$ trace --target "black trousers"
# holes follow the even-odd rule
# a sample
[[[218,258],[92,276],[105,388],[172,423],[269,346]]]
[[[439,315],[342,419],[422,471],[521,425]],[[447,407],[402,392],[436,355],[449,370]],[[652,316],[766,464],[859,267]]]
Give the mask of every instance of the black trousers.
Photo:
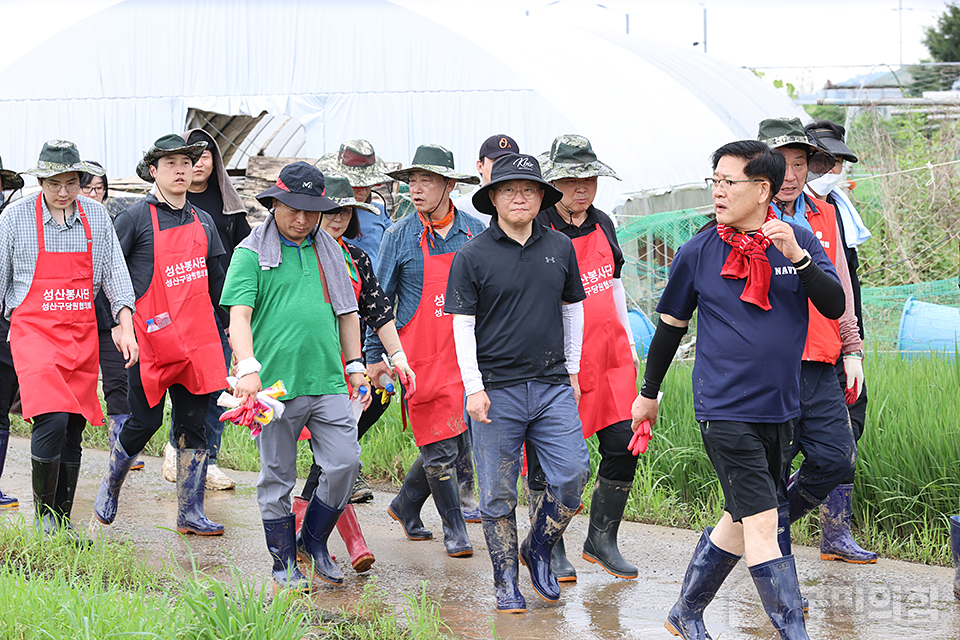
[[[42,461],[48,461],[59,457],[62,464],[73,465],[81,465],[82,435],[87,421],[82,415],[63,412],[36,415],[33,419],[33,426],[31,440],[31,456]]]
[[[864,432],[867,405],[868,401],[866,383],[864,382],[861,392],[854,404],[847,406],[851,424],[855,440],[858,442]],[[843,366],[843,359],[841,356],[836,365],[838,381],[842,389],[846,389],[847,378]],[[841,484],[850,484],[854,483],[855,468],[852,468]]]
[[[156,406],[150,406],[145,396],[138,363],[128,370],[128,402],[130,417],[120,434],[119,440],[125,451],[130,455],[138,454],[162,425],[164,414],[166,393]],[[179,448],[194,449],[207,449],[205,420],[210,394],[194,395],[181,385],[175,384],[168,389],[171,398],[172,408],[171,420],[174,436]]]
[[[123,415],[129,413],[127,400],[128,390],[128,378],[123,357],[113,341],[110,330],[98,330],[100,364],[102,387],[108,415]]]
[[[630,426],[631,422],[627,420],[612,424],[596,432],[601,458],[597,475],[607,480],[618,482],[633,482],[639,457],[634,455],[626,448],[634,433]],[[533,446],[527,441],[526,445],[528,486],[534,491],[542,491],[545,487],[545,477]]]

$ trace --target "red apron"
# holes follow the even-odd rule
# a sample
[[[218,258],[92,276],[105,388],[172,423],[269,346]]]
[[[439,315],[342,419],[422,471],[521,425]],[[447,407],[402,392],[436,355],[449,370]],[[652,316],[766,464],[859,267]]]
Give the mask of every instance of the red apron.
[[[413,397],[405,401],[416,443],[419,447],[456,436],[466,430],[463,414],[464,408],[464,390],[456,354],[451,315],[443,313],[443,302],[454,252],[435,256],[430,256],[427,242],[422,242],[423,260],[423,287],[420,303],[412,318],[398,332],[411,369],[416,372],[417,390]]]
[[[637,376],[630,353],[628,335],[619,319],[612,291],[614,264],[611,246],[598,224],[590,234],[572,239],[576,253],[582,281],[587,297],[583,302],[584,318],[584,333],[579,379],[581,393],[579,411],[585,439],[609,425],[631,418],[631,406],[637,394],[636,380]]]
[[[194,222],[160,231],[156,207],[149,204],[154,234],[154,265],[152,281],[144,295],[136,301],[137,311],[134,315],[134,325],[140,350],[140,374],[146,398],[150,406],[157,406],[168,388],[174,384],[181,384],[191,393],[200,395],[214,392],[225,388],[227,375],[220,338],[209,295],[206,259],[208,248],[206,234],[193,209]]]
[[[12,313],[10,335],[11,350],[19,384],[24,419],[41,414],[56,412],[80,414],[93,425],[103,425],[104,421],[97,390],[99,366],[99,345],[93,291],[92,237],[88,220],[78,200],[76,204],[87,241],[87,250],[83,252],[45,252],[41,194],[36,199],[38,254],[32,284],[24,300]]]

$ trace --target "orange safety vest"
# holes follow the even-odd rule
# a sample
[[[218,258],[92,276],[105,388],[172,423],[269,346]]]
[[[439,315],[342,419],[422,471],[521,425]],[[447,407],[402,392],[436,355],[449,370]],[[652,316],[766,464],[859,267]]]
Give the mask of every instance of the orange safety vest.
[[[834,364],[841,355],[842,347],[838,320],[827,319],[816,309],[812,302],[808,302],[809,308],[809,321],[807,337],[802,357],[806,361],[813,361]],[[826,202],[812,197],[808,194],[804,194],[809,205],[807,212],[807,220],[830,260],[836,266],[837,239],[838,235],[835,208]]]

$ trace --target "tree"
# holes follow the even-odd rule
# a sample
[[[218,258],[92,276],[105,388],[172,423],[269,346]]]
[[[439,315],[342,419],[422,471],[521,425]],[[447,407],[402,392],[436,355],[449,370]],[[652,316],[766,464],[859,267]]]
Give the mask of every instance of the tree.
[[[935,62],[960,62],[960,8],[954,3],[947,4],[947,10],[938,18],[936,27],[925,27],[925,36],[923,41]]]

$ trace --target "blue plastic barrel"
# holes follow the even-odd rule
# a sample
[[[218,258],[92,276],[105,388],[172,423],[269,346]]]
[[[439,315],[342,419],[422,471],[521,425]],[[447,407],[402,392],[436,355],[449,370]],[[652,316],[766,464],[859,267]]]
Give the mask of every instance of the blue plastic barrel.
[[[955,357],[958,343],[960,339],[960,311],[954,307],[923,302],[911,297],[905,303],[899,324],[898,347],[903,358],[912,359],[922,354],[939,353]]]
[[[635,309],[628,310],[628,315],[636,347],[640,356],[641,360],[646,358],[647,352],[655,330],[655,326],[650,321],[643,313]]]

